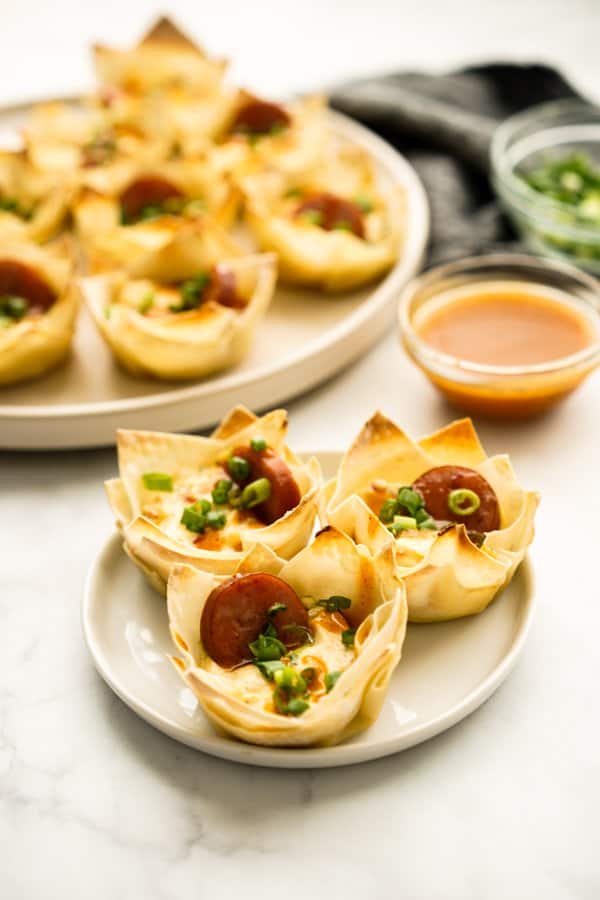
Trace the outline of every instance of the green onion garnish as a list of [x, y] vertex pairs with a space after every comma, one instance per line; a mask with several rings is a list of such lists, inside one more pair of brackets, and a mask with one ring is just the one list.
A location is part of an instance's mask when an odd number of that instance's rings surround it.
[[368, 196], [364, 195], [357, 195], [354, 199], [354, 201], [360, 208], [362, 212], [366, 213], [370, 213], [374, 207], [373, 203]]
[[268, 616], [270, 617], [281, 611], [285, 611], [288, 607], [282, 603], [274, 603], [268, 610]]
[[250, 446], [254, 451], [259, 452], [265, 450], [267, 447], [267, 441], [260, 437], [257, 437], [250, 440]]
[[333, 230], [352, 231], [352, 223], [346, 220], [337, 220], [333, 225]]
[[341, 637], [342, 642], [345, 646], [350, 647], [354, 646], [354, 644], [356, 629], [351, 628], [342, 632]]
[[300, 213], [300, 218], [307, 224], [319, 226], [323, 223], [323, 214], [320, 210], [306, 209]]
[[146, 473], [142, 475], [142, 480], [145, 488], [149, 490], [172, 492], [173, 490], [173, 480], [170, 475], [163, 473]]
[[180, 287], [181, 299], [179, 303], [169, 306], [172, 312], [179, 312], [193, 310], [199, 306], [204, 293], [210, 282], [210, 275], [207, 273], [199, 273], [198, 275], [183, 282]]
[[338, 671], [327, 672], [324, 679], [325, 686], [328, 693], [332, 690], [342, 673]]
[[221, 511], [212, 510], [206, 513], [206, 523], [207, 527], [217, 530], [218, 529], [222, 529], [226, 523], [226, 514]]
[[424, 502], [420, 493], [410, 487], [401, 487], [398, 492], [397, 497], [399, 503], [409, 515], [415, 518], [418, 511], [424, 507]]
[[233, 486], [233, 482], [228, 479], [221, 479], [217, 481], [212, 490], [212, 496], [213, 502], [217, 505], [225, 505], [228, 501], [230, 491]]
[[257, 639], [248, 645], [255, 659], [262, 662], [267, 661], [279, 660], [286, 652], [286, 647], [276, 636], [262, 632]]
[[410, 530], [416, 530], [418, 526], [415, 518], [407, 516], [402, 516], [396, 515], [391, 523], [388, 527], [394, 536], [397, 536], [401, 531]]
[[244, 508], [252, 508], [266, 501], [271, 496], [271, 484], [269, 480], [265, 478], [260, 478], [247, 485], [242, 492], [241, 497], [241, 506]]
[[0, 296], [0, 315], [16, 321], [21, 320], [26, 314], [29, 308], [29, 301], [25, 298], [13, 295]]
[[272, 681], [276, 672], [284, 667], [284, 664], [279, 659], [262, 661], [255, 658], [254, 663], [266, 679]]
[[139, 304], [138, 309], [139, 313], [143, 315], [154, 305], [154, 292], [150, 291], [143, 297]]
[[188, 530], [198, 534], [203, 532], [207, 526], [208, 522], [208, 515], [210, 515], [210, 503], [206, 500], [201, 500], [191, 505], [184, 508], [180, 521]]
[[291, 666], [283, 666], [274, 673], [274, 680], [277, 686], [286, 690], [298, 693], [304, 693], [306, 690], [306, 682], [299, 672]]
[[227, 461], [226, 465], [227, 469], [233, 480], [239, 483], [242, 483], [248, 479], [250, 475], [250, 466], [247, 460], [242, 457], [233, 454]]
[[450, 492], [447, 499], [448, 507], [452, 513], [463, 516], [468, 516], [476, 512], [479, 508], [481, 504], [480, 497], [473, 491], [469, 489], [457, 489]]
[[336, 612], [350, 608], [352, 603], [350, 599], [344, 596], [334, 595], [326, 599], [319, 600], [316, 605], [324, 607], [329, 612]]
[[309, 707], [309, 703], [299, 698], [295, 697], [287, 700], [287, 692], [277, 687], [274, 692], [274, 700], [277, 710], [284, 715], [289, 715], [298, 716], [305, 712]]

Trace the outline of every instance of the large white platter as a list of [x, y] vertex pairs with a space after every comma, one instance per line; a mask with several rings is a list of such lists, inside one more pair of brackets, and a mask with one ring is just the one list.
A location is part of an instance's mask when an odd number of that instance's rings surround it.
[[[71, 360], [59, 370], [42, 379], [10, 388], [0, 389], [0, 448], [27, 449], [75, 448], [113, 444], [116, 427], [177, 431], [197, 429], [212, 425], [236, 402], [257, 410], [274, 406], [311, 388], [362, 355], [391, 324], [400, 289], [419, 269], [429, 233], [429, 217], [426, 197], [420, 179], [407, 161], [384, 141], [358, 124], [332, 111], [332, 127], [341, 140], [364, 146], [374, 157], [382, 187], [403, 186], [407, 200], [406, 238], [400, 259], [389, 275], [375, 286], [333, 297], [302, 290], [278, 289], [248, 357], [237, 368], [207, 380], [182, 386], [131, 377], [117, 367], [85, 310], [81, 312]], [[4, 143], [27, 114], [28, 105], [0, 109], [0, 143]]]
[[[165, 600], [151, 589], [124, 553], [118, 535], [108, 539], [91, 567], [83, 598], [83, 623], [85, 638], [98, 672], [118, 696], [147, 722], [176, 740], [211, 755], [252, 765], [286, 768], [313, 768], [343, 766], [390, 755], [415, 745], [451, 727], [481, 705], [505, 679], [522, 650], [533, 613], [534, 602], [531, 569], [526, 560], [511, 583], [482, 615], [436, 625], [409, 625], [400, 664], [394, 674], [382, 713], [373, 727], [340, 746], [310, 749], [275, 749], [250, 746], [218, 733], [205, 717], [190, 690], [181, 681], [165, 656], [174, 650], [169, 634]], [[341, 453], [316, 451], [326, 477], [332, 476], [339, 462]]]

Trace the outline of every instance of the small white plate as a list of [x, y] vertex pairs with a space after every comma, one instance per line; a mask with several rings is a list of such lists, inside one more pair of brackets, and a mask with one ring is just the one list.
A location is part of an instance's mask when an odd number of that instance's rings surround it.
[[[533, 583], [530, 564], [526, 560], [502, 594], [480, 615], [442, 624], [409, 625], [399, 666], [393, 676], [387, 698], [379, 719], [371, 728], [342, 745], [311, 749], [283, 749], [263, 748], [244, 744], [217, 732], [202, 713], [193, 694], [179, 678], [165, 655], [173, 651], [164, 599], [152, 590], [122, 550], [120, 536], [110, 536], [92, 565], [85, 588], [83, 603], [83, 625], [85, 638], [97, 670], [113, 691], [143, 719], [174, 739], [211, 755], [247, 764], [283, 768], [319, 768], [347, 765], [390, 755], [417, 744], [451, 727], [481, 705], [505, 679], [522, 650], [534, 611]], [[326, 477], [333, 476], [342, 455], [334, 451], [316, 452]]]
[[[331, 126], [339, 141], [360, 146], [371, 153], [382, 189], [403, 188], [406, 199], [405, 241], [398, 262], [381, 282], [357, 290], [329, 296], [305, 289], [291, 290], [279, 285], [263, 322], [259, 325], [249, 355], [233, 370], [184, 386], [129, 375], [117, 366], [85, 309], [81, 310], [71, 358], [64, 366], [40, 379], [0, 390], [0, 449], [62, 449], [113, 444], [116, 428], [182, 431], [208, 427], [220, 419], [228, 408], [240, 402], [253, 409], [271, 408], [312, 388], [359, 357], [391, 326], [400, 290], [419, 269], [429, 233], [428, 205], [423, 187], [412, 166], [386, 142], [356, 122], [331, 111]], [[20, 126], [30, 105], [0, 108], [0, 131]]]

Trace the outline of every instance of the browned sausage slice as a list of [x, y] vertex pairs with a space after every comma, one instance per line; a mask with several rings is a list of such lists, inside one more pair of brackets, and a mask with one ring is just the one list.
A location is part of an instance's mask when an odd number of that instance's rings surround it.
[[299, 204], [295, 211], [296, 218], [311, 213], [316, 214], [314, 223], [325, 230], [346, 229], [362, 239], [365, 235], [362, 209], [354, 202], [329, 193], [320, 193], [309, 196]]
[[29, 302], [29, 313], [46, 313], [56, 301], [56, 294], [40, 274], [30, 266], [17, 260], [0, 259], [0, 296], [15, 296], [23, 298]]
[[[208, 597], [201, 616], [200, 633], [202, 643], [209, 656], [223, 668], [230, 668], [253, 659], [249, 644], [256, 640], [271, 620], [279, 639], [289, 649], [299, 646], [306, 641], [306, 630], [309, 626], [307, 612], [293, 589], [280, 578], [266, 573], [254, 573], [235, 577], [214, 589]], [[282, 604], [286, 608], [269, 616], [269, 610], [276, 604]]]
[[233, 451], [233, 455], [243, 457], [250, 464], [250, 476], [245, 483], [261, 478], [267, 478], [271, 485], [271, 493], [267, 500], [252, 508], [252, 512], [265, 524], [271, 524], [299, 504], [301, 497], [300, 490], [288, 465], [273, 449], [268, 447], [264, 450], [258, 451], [249, 446], [240, 446]]
[[233, 123], [232, 132], [249, 133], [255, 135], [267, 134], [275, 128], [285, 128], [291, 124], [291, 118], [285, 109], [277, 104], [253, 98], [240, 108]]
[[[426, 509], [435, 520], [450, 521], [464, 524], [468, 530], [478, 532], [488, 532], [498, 529], [500, 525], [500, 514], [498, 500], [492, 487], [486, 479], [473, 469], [457, 466], [440, 466], [428, 470], [413, 483], [413, 488], [421, 493]], [[461, 515], [451, 510], [448, 504], [448, 498], [451, 492], [459, 489], [466, 489], [474, 492], [479, 498], [480, 504], [478, 509], [470, 515]]]
[[129, 184], [121, 194], [120, 201], [123, 214], [126, 220], [133, 220], [137, 218], [145, 207], [159, 205], [172, 198], [179, 198], [183, 196], [182, 192], [174, 185], [166, 179], [151, 175], [138, 178]]
[[235, 275], [231, 270], [218, 264], [211, 272], [210, 282], [204, 294], [202, 299], [207, 302], [211, 300], [218, 303], [223, 306], [235, 309], [244, 309], [246, 305], [245, 299], [237, 293], [237, 287]]

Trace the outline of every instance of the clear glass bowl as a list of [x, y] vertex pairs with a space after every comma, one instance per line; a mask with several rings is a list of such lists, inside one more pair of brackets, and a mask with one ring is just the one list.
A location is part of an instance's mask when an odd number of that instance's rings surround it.
[[566, 261], [593, 273], [600, 274], [600, 228], [578, 214], [575, 207], [549, 198], [532, 188], [520, 176], [546, 163], [578, 152], [587, 155], [594, 166], [600, 167], [600, 108], [582, 101], [566, 100], [541, 105], [511, 117], [498, 127], [492, 140], [491, 151], [492, 182], [501, 202], [528, 247], [534, 252]]
[[[600, 364], [600, 289], [595, 279], [565, 264], [524, 255], [492, 254], [485, 256], [469, 258], [432, 269], [408, 284], [401, 295], [398, 312], [398, 322], [401, 341], [409, 355], [439, 390], [455, 405], [471, 413], [510, 419], [522, 419], [541, 413], [561, 400], [577, 387], [586, 376]], [[500, 282], [526, 284], [538, 289], [551, 289], [553, 297], [585, 314], [597, 339], [579, 352], [563, 358], [532, 365], [508, 366], [487, 365], [464, 360], [439, 351], [428, 344], [418, 333], [414, 326], [417, 314], [422, 319], [426, 304], [434, 302], [441, 293], [464, 286], [479, 285], [484, 291], [487, 284]]]

